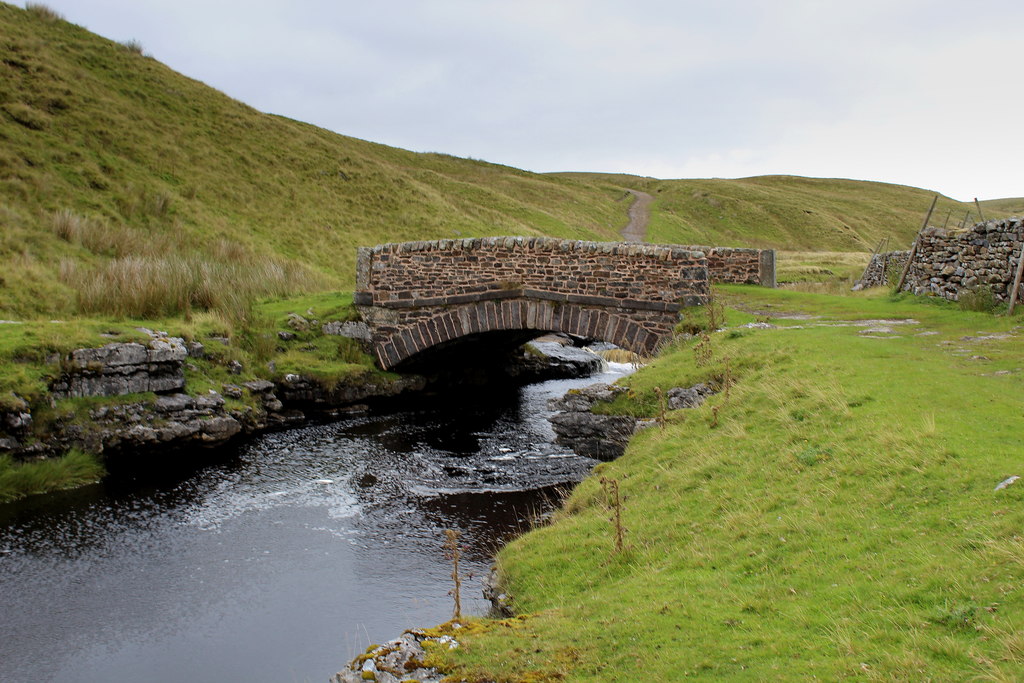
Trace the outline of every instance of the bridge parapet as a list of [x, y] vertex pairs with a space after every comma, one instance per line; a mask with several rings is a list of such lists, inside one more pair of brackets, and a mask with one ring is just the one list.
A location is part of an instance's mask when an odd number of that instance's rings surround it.
[[703, 251], [707, 255], [709, 274], [712, 283], [752, 284], [772, 288], [776, 287], [775, 250], [761, 249], [693, 246], [687, 248]]
[[393, 302], [431, 301], [423, 305], [434, 305], [439, 298], [478, 294], [496, 290], [526, 289], [605, 298], [612, 300], [639, 300], [678, 304], [681, 297], [691, 297], [687, 304], [700, 304], [707, 293], [707, 266], [705, 253], [687, 247], [622, 243], [607, 243], [523, 237], [492, 237], [460, 240], [445, 240], [388, 244], [359, 249], [357, 259], [357, 292], [362, 295], [357, 303], [386, 306]]

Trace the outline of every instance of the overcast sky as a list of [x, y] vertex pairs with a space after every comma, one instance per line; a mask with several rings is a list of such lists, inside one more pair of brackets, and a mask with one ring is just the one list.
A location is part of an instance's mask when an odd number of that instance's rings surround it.
[[1024, 196], [1024, 53], [1021, 49], [1024, 3], [1019, 0], [932, 1], [916, 0], [501, 0], [44, 0], [69, 20], [116, 41], [137, 39], [151, 56], [260, 110], [306, 121], [344, 134], [417, 151], [434, 151], [487, 160], [539, 172], [565, 170], [619, 172], [666, 178], [731, 177], [783, 174], [880, 180], [933, 189], [961, 200]]

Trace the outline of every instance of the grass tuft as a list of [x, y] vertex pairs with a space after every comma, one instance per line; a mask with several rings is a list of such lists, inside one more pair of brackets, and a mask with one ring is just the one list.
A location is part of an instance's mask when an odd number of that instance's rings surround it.
[[26, 2], [25, 7], [26, 12], [35, 18], [50, 21], [64, 21], [64, 16], [43, 3], [35, 2]]
[[997, 308], [998, 303], [991, 288], [983, 286], [969, 288], [964, 288], [959, 291], [957, 299], [957, 304], [960, 310], [989, 313], [993, 312]]
[[30, 495], [75, 487], [95, 482], [104, 476], [105, 471], [96, 456], [75, 450], [60, 458], [23, 462], [17, 462], [7, 455], [0, 456], [0, 502], [8, 502]]
[[144, 49], [140, 41], [136, 39], [130, 39], [120, 43], [130, 52], [140, 55], [144, 55]]

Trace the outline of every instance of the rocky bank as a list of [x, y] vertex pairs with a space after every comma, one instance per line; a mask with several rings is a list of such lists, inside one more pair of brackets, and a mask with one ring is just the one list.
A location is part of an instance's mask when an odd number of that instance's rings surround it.
[[[606, 415], [593, 412], [594, 407], [601, 403], [611, 402], [619, 394], [628, 390], [624, 387], [600, 383], [568, 392], [563, 398], [551, 400], [550, 407], [557, 412], [550, 418], [556, 437], [556, 443], [570, 447], [579, 455], [605, 461], [613, 460], [623, 454], [631, 436], [639, 429], [652, 424], [652, 420], [625, 415]], [[715, 389], [707, 384], [702, 383], [688, 388], [678, 387], [670, 389], [666, 395], [666, 409], [671, 410], [699, 407], [707, 397], [715, 393]]]
[[[221, 446], [233, 440], [267, 430], [301, 424], [310, 419], [367, 409], [367, 403], [378, 403], [431, 390], [428, 379], [422, 375], [385, 375], [368, 372], [328, 384], [311, 376], [289, 373], [274, 380], [241, 378], [241, 367], [235, 360], [225, 363], [228, 374], [239, 374], [239, 379], [199, 393], [188, 388], [186, 367], [207, 357], [203, 344], [140, 328], [149, 338], [148, 343], [112, 343], [96, 348], [82, 348], [46, 359], [54, 372], [47, 396], [31, 404], [17, 397], [0, 407], [0, 455], [8, 454], [20, 460], [57, 456], [75, 448], [94, 454], [130, 453], [133, 457], [155, 451]], [[588, 375], [600, 369], [602, 361], [596, 355], [574, 347], [568, 338], [538, 342], [511, 357], [503, 373], [517, 382]], [[325, 328], [324, 334], [358, 335], [361, 329], [346, 330]]]

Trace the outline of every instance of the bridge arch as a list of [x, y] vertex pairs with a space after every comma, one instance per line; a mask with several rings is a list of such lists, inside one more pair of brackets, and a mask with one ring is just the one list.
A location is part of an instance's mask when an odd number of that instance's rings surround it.
[[[374, 349], [381, 368], [394, 368], [425, 351], [463, 338], [492, 332], [507, 331], [559, 332], [583, 338], [607, 341], [644, 356], [653, 355], [666, 335], [645, 327], [626, 312], [618, 312], [600, 307], [525, 296], [479, 301], [450, 307], [412, 324], [379, 340]], [[679, 315], [675, 312], [663, 311], [654, 317], [665, 318], [669, 331]]]

